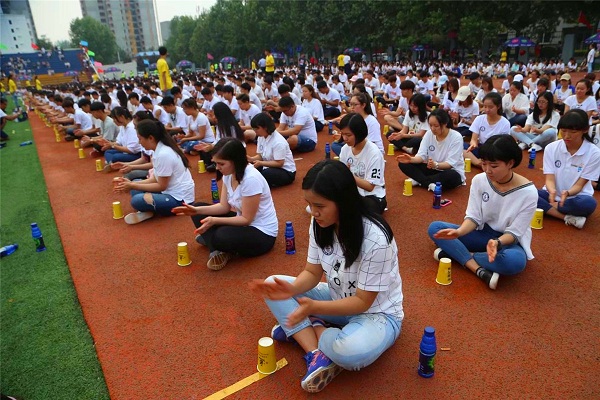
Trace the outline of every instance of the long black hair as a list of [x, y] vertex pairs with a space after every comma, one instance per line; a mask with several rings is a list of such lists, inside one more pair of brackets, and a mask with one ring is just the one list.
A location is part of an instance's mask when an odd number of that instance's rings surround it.
[[586, 112], [580, 109], [571, 109], [563, 115], [559, 121], [557, 128], [560, 130], [565, 129], [581, 131], [585, 131], [583, 138], [589, 142], [593, 142], [593, 140], [589, 133], [588, 129], [589, 125], [589, 120], [588, 116]]
[[164, 145], [173, 149], [180, 157], [185, 168], [189, 168], [189, 161], [170, 134], [167, 133], [163, 124], [159, 121], [151, 119], [145, 119], [138, 122], [136, 128], [138, 135], [147, 138], [151, 136], [155, 139], [157, 143], [160, 142]]
[[[345, 256], [345, 267], [349, 268], [359, 256], [364, 237], [363, 218], [367, 218], [380, 228], [385, 235], [389, 244], [393, 238], [393, 233], [388, 223], [379, 215], [369, 210], [363, 197], [359, 194], [353, 174], [342, 162], [331, 160], [323, 160], [312, 167], [307, 173], [303, 180], [302, 185], [302, 190], [310, 190], [316, 194], [336, 203], [338, 211], [338, 225], [337, 233], [339, 242]], [[321, 249], [333, 245], [336, 226], [320, 227], [317, 223], [313, 223], [313, 232], [317, 243]]]
[[[422, 94], [417, 94], [410, 98], [409, 104], [415, 104], [418, 108], [418, 113], [416, 114], [421, 122], [425, 122], [427, 119], [427, 101], [426, 97]], [[409, 117], [412, 118], [415, 114], [409, 108]]]
[[215, 116], [217, 120], [217, 127], [219, 130], [221, 138], [228, 137], [234, 137], [239, 140], [243, 142], [244, 140], [244, 133], [239, 124], [236, 120], [230, 108], [224, 102], [219, 102], [214, 105], [213, 110]]
[[243, 143], [235, 138], [231, 137], [227, 137], [225, 138], [221, 138], [215, 145], [212, 151], [213, 158], [215, 157], [233, 162], [235, 170], [235, 176], [238, 183], [241, 183], [244, 177], [246, 167], [248, 165], [246, 149], [243, 145]]
[[[533, 114], [533, 118], [536, 123], [541, 123], [543, 124], [550, 120], [552, 117], [554, 106], [553, 96], [551, 92], [545, 91], [544, 93], [540, 94], [534, 105]], [[540, 121], [540, 118], [539, 118], [541, 110], [539, 108], [537, 101], [541, 98], [545, 99], [548, 103], [545, 117], [543, 121]]]

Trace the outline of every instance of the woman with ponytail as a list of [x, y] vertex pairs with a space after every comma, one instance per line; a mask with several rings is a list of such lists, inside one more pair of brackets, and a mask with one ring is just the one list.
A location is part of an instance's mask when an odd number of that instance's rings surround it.
[[147, 150], [153, 150], [152, 161], [154, 172], [148, 180], [132, 181], [121, 177], [114, 190], [120, 192], [131, 191], [131, 205], [137, 212], [128, 214], [125, 218], [126, 224], [136, 224], [153, 217], [155, 213], [166, 216], [175, 215], [170, 211], [175, 207], [180, 206], [186, 203], [194, 203], [194, 183], [189, 168], [189, 162], [172, 137], [167, 133], [163, 124], [153, 120], [142, 120], [137, 125], [137, 134], [140, 144]]

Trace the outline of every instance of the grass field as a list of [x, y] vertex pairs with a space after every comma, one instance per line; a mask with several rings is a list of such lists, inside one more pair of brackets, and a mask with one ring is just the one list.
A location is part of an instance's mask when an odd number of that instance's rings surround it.
[[[2, 246], [17, 242], [20, 248], [11, 255], [0, 260], [0, 387], [3, 394], [18, 396], [27, 400], [68, 399], [108, 399], [109, 396], [90, 333], [84, 319], [65, 258], [47, 193], [35, 145], [19, 147], [19, 143], [33, 139], [29, 122], [17, 123], [9, 122], [5, 130], [11, 137], [7, 147], [0, 149], [0, 242]], [[37, 222], [42, 231], [47, 248], [44, 252], [36, 252], [30, 229], [31, 222]]]

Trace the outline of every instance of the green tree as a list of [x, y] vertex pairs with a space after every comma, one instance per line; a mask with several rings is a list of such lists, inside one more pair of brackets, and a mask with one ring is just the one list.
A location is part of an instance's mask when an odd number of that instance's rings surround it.
[[95, 59], [101, 62], [108, 64], [115, 62], [117, 59], [117, 46], [115, 37], [108, 27], [91, 17], [88, 16], [83, 18], [78, 18], [72, 21], [70, 25], [69, 36], [73, 47], [78, 47], [81, 40], [88, 41], [88, 48], [96, 54]]
[[36, 43], [39, 48], [50, 49], [51, 49], [54, 47], [50, 39], [48, 39], [46, 35], [41, 35], [43, 36], [39, 37]]

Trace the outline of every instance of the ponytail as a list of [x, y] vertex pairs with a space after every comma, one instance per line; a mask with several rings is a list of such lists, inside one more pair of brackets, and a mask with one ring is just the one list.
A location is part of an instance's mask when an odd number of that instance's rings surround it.
[[157, 143], [160, 142], [166, 146], [170, 147], [173, 151], [179, 155], [185, 168], [189, 168], [189, 161], [170, 134], [168, 134], [163, 124], [159, 121], [148, 119], [139, 121], [136, 128], [138, 135], [147, 138], [151, 136], [155, 139]]

